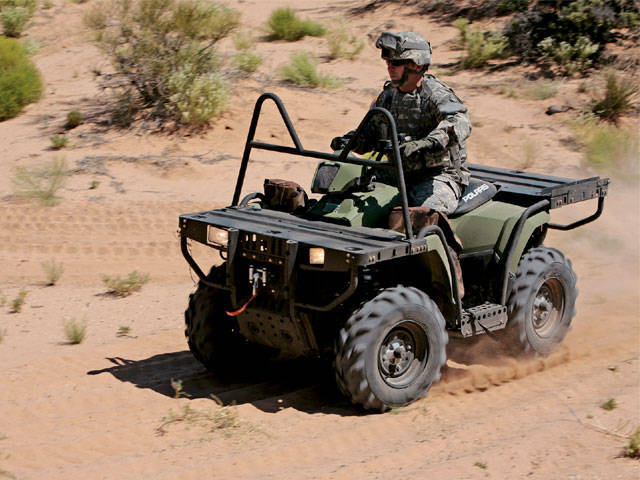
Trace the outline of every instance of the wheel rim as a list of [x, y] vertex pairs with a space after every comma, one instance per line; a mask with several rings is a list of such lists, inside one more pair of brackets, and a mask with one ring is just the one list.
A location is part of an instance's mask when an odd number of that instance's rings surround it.
[[378, 357], [378, 367], [384, 381], [390, 386], [396, 388], [403, 388], [415, 381], [423, 371], [426, 365], [428, 357], [428, 342], [426, 334], [422, 327], [412, 321], [402, 321], [391, 328], [380, 345]]
[[552, 334], [561, 319], [564, 306], [564, 291], [561, 283], [555, 278], [550, 278], [545, 280], [543, 284], [539, 288], [533, 303], [532, 315], [534, 332], [541, 337], [546, 337]]

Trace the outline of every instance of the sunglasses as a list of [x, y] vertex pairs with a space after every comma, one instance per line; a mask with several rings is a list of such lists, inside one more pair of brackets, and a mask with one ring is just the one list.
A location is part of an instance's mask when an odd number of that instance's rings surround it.
[[397, 59], [392, 60], [388, 59], [385, 59], [387, 65], [398, 66], [402, 66], [407, 64], [408, 62], [407, 60]]

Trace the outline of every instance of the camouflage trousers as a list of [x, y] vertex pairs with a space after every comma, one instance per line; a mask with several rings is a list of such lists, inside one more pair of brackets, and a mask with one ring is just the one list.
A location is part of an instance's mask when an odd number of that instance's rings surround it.
[[426, 178], [422, 181], [408, 186], [407, 190], [409, 206], [425, 206], [437, 211], [449, 214], [453, 212], [457, 207], [462, 190], [458, 183], [446, 175], [439, 175]]

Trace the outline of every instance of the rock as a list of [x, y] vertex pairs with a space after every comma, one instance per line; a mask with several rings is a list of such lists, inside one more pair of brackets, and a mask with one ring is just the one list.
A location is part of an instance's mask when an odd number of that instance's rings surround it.
[[569, 105], [559, 105], [553, 104], [555, 105], [550, 105], [547, 109], [545, 113], [548, 115], [552, 115], [558, 113], [562, 113], [572, 109], [574, 108]]

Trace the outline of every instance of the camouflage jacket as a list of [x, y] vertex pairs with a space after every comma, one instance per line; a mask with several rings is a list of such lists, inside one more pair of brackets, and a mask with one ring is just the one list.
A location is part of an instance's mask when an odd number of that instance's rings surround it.
[[[470, 134], [472, 127], [466, 108], [453, 91], [432, 75], [426, 74], [420, 88], [411, 93], [403, 93], [388, 81], [372, 106], [383, 107], [390, 111], [396, 122], [398, 135], [405, 135], [405, 141], [427, 138], [435, 140], [443, 147], [443, 151], [437, 154], [421, 153], [413, 155], [409, 158], [403, 158], [403, 167], [408, 183], [419, 183], [425, 176], [446, 175], [460, 185], [468, 184], [469, 173], [465, 166], [467, 156], [466, 141]], [[358, 145], [355, 151], [362, 153], [372, 150], [381, 133], [372, 128]]]

